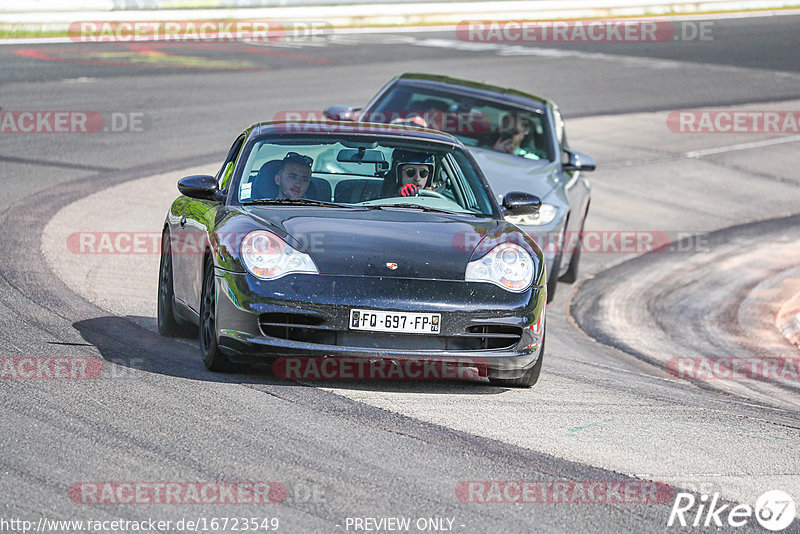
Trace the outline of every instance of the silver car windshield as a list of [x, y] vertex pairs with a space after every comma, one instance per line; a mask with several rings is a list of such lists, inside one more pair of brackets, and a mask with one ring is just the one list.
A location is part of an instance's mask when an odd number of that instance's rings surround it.
[[443, 131], [459, 138], [465, 145], [493, 149], [536, 160], [552, 160], [554, 156], [550, 147], [548, 126], [543, 114], [526, 109], [499, 104], [491, 101], [424, 88], [398, 85], [386, 92], [370, 111], [358, 118], [363, 122], [407, 124]]

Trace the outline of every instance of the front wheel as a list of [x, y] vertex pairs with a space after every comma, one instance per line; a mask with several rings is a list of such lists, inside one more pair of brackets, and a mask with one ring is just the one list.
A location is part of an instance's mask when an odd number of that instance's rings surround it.
[[181, 326], [175, 318], [174, 309], [174, 289], [172, 259], [169, 232], [165, 230], [162, 237], [161, 255], [159, 275], [157, 317], [158, 331], [161, 336], [176, 337], [185, 334], [186, 329]]
[[536, 384], [539, 378], [541, 372], [545, 347], [545, 338], [543, 334], [539, 357], [535, 365], [528, 370], [523, 376], [515, 379], [511, 379], [489, 378], [491, 385], [502, 387], [529, 388]]
[[[563, 276], [560, 277], [560, 281], [567, 283], [574, 283], [578, 278], [578, 270], [582, 247], [582, 243], [585, 220], [585, 215], [581, 224], [576, 245], [573, 251], [570, 261], [568, 269]], [[587, 212], [588, 214], [588, 207]]]
[[231, 371], [234, 367], [227, 356], [220, 351], [218, 344], [216, 318], [216, 287], [213, 260], [209, 256], [205, 263], [204, 276], [200, 312], [199, 343], [204, 364], [210, 371], [221, 372]]
[[562, 259], [562, 254], [560, 251], [554, 258], [552, 268], [551, 266], [550, 275], [547, 280], [547, 303], [550, 303], [554, 298], [556, 291], [559, 278], [558, 277], [558, 273], [560, 270], [560, 266]]

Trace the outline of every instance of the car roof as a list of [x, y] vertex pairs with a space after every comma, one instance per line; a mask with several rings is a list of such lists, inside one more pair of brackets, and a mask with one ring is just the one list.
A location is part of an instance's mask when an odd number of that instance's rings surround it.
[[330, 136], [334, 137], [342, 135], [366, 136], [413, 140], [437, 143], [465, 149], [463, 143], [453, 136], [440, 131], [403, 125], [379, 123], [335, 121], [273, 121], [253, 124], [248, 130], [252, 131], [252, 135], [299, 135]]
[[427, 87], [479, 98], [494, 100], [499, 102], [542, 111], [548, 105], [554, 104], [548, 99], [514, 89], [501, 87], [479, 82], [440, 75], [420, 73], [404, 73], [396, 78], [398, 84], [421, 87]]

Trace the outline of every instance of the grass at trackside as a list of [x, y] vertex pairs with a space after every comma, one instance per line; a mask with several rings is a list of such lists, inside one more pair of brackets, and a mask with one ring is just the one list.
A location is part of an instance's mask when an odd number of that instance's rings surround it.
[[36, 38], [59, 37], [63, 37], [68, 35], [67, 30], [54, 30], [50, 31], [42, 30], [31, 30], [23, 28], [7, 27], [2, 27], [0, 30], [0, 39], [23, 38]]
[[[510, 18], [505, 21], [526, 22], [546, 22], [558, 20], [612, 20], [691, 16], [720, 15], [740, 13], [760, 13], [796, 10], [800, 8], [800, 4], [796, 5], [765, 9], [725, 10], [694, 12], [671, 12], [654, 15], [641, 15], [552, 19], [528, 19]], [[76, 32], [65, 29], [46, 30], [42, 29], [30, 29], [31, 24], [0, 24], [0, 42], [4, 39], [20, 39], [51, 38], [75, 36], [78, 42]], [[381, 29], [413, 27], [452, 27], [457, 24], [450, 22], [426, 22], [422, 23], [394, 24], [358, 24], [326, 26], [326, 29], [347, 29], [368, 28]], [[247, 19], [214, 19], [214, 22], [233, 22]], [[504, 22], [503, 20], [491, 21], [477, 18], [468, 20], [487, 22]], [[279, 24], [284, 21], [274, 20]], [[202, 22], [198, 20], [193, 22]], [[187, 18], [186, 22], [190, 22]]]

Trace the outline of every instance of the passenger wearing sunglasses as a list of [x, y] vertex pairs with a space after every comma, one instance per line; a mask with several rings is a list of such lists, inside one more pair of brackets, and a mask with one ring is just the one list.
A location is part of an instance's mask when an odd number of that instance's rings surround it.
[[430, 188], [432, 181], [434, 169], [434, 157], [430, 154], [398, 148], [393, 151], [392, 159], [395, 171], [387, 176], [384, 184], [383, 197], [400, 196], [405, 197], [416, 196], [420, 189]]
[[274, 178], [278, 188], [278, 194], [276, 198], [283, 199], [298, 199], [303, 198], [309, 187], [313, 162], [311, 157], [299, 154], [295, 152], [289, 152], [282, 161]]

